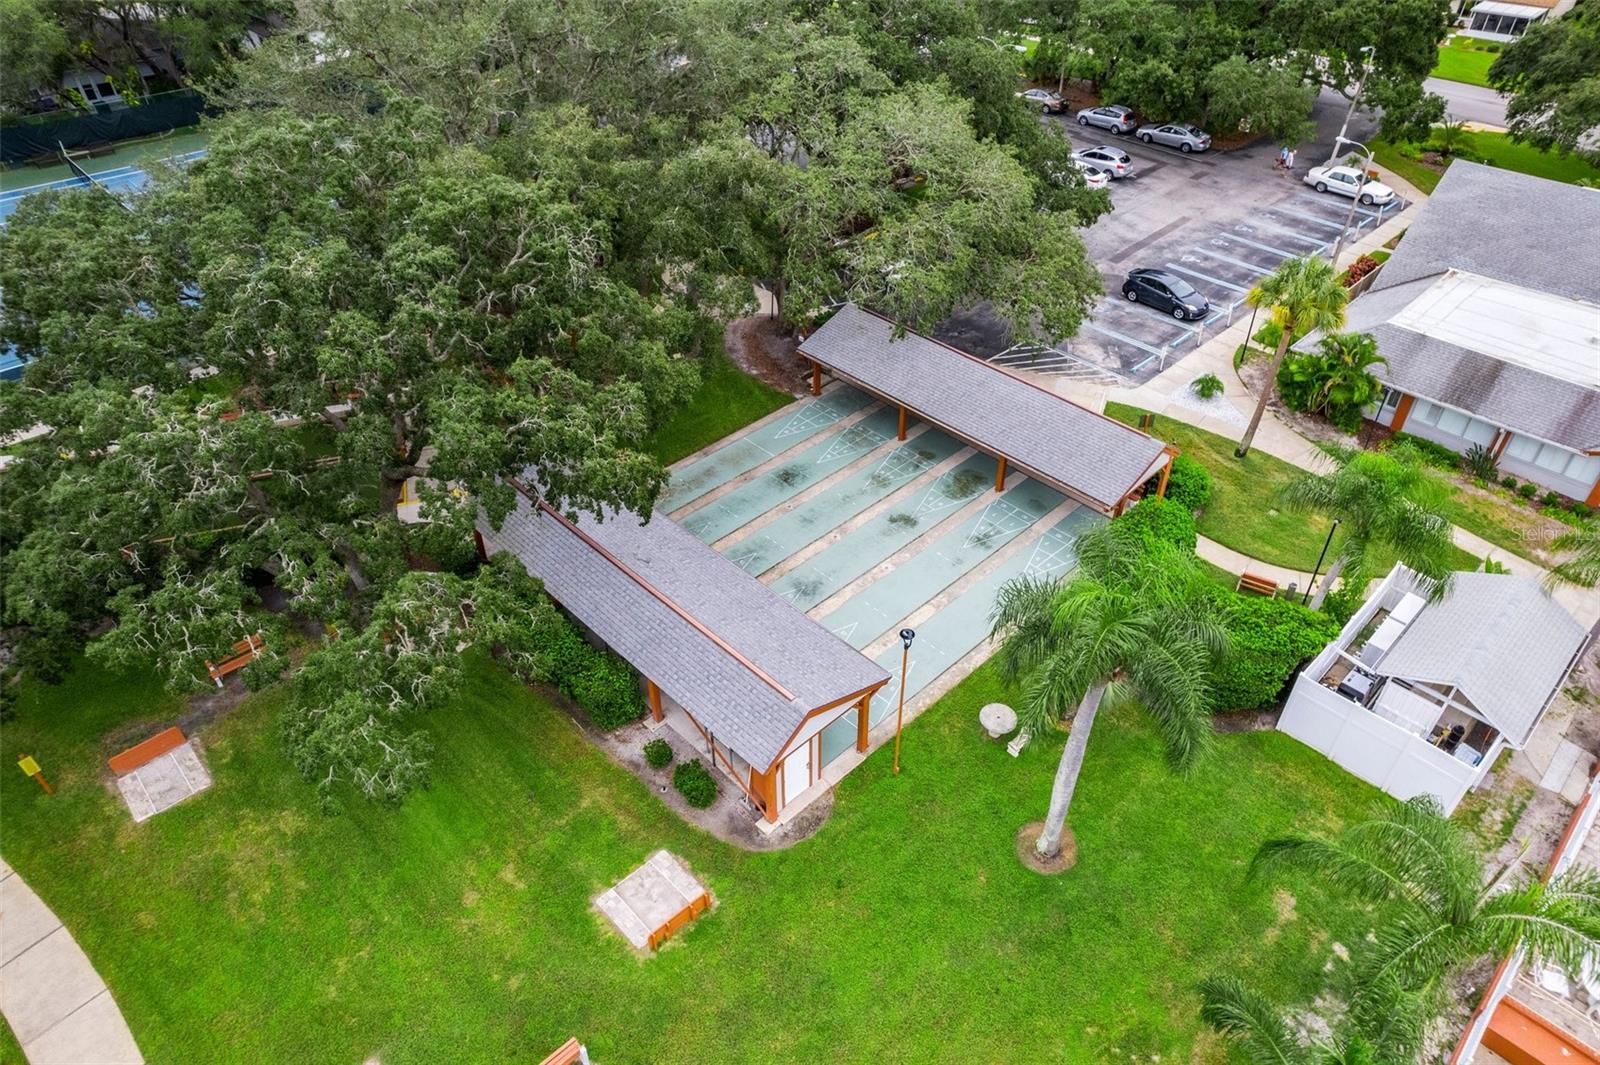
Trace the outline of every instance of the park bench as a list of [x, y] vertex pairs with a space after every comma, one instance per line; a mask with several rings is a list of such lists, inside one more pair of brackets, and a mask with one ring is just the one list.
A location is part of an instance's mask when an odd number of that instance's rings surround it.
[[260, 656], [264, 648], [264, 642], [259, 633], [236, 642], [233, 646], [234, 655], [219, 663], [215, 664], [208, 660], [206, 664], [209, 674], [219, 688], [223, 687], [223, 678], [247, 665]]
[[1274, 598], [1278, 590], [1276, 583], [1271, 579], [1246, 572], [1241, 574], [1236, 585], [1236, 591], [1248, 591]]

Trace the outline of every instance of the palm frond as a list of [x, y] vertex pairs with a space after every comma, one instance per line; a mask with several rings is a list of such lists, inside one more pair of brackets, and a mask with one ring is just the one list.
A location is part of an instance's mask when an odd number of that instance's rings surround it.
[[1210, 977], [1202, 982], [1199, 989], [1202, 997], [1201, 1018], [1216, 1031], [1231, 1038], [1239, 1049], [1253, 1065], [1300, 1065], [1308, 1061], [1309, 1056], [1278, 1009], [1260, 992], [1231, 977]]

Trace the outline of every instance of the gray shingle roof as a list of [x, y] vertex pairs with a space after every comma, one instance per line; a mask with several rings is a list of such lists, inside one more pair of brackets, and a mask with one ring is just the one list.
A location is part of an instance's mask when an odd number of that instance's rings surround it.
[[1163, 442], [1078, 405], [949, 346], [912, 332], [895, 340], [893, 322], [848, 303], [800, 345], [799, 350], [845, 378], [904, 406], [988, 451], [1003, 456], [1023, 470], [1107, 511], [1147, 477], [1164, 450]]
[[1589, 635], [1583, 626], [1529, 578], [1510, 575], [1458, 572], [1445, 599], [1424, 608], [1379, 662], [1378, 670], [1387, 675], [1457, 686], [1488, 721], [1518, 747], [1526, 741], [1545, 706]]
[[[544, 585], [554, 599], [749, 763], [765, 771], [810, 711], [888, 681], [886, 672], [669, 519], [657, 514], [646, 524], [630, 513], [608, 514], [603, 522], [587, 515], [571, 524], [519, 497], [518, 506], [497, 532], [481, 516], [478, 527], [489, 551], [510, 550]], [[717, 637], [715, 640], [661, 599], [667, 599]], [[648, 582], [660, 598], [633, 577]]]
[[1576, 234], [1600, 232], [1600, 192], [1464, 161], [1453, 163], [1383, 268], [1370, 291], [1350, 304], [1346, 330], [1373, 333], [1389, 367], [1378, 367], [1377, 376], [1394, 387], [1474, 414], [1517, 431], [1581, 451], [1600, 446], [1600, 390], [1550, 376], [1388, 323], [1427, 288], [1432, 279], [1453, 269], [1600, 306], [1600, 240], [1577, 238]]

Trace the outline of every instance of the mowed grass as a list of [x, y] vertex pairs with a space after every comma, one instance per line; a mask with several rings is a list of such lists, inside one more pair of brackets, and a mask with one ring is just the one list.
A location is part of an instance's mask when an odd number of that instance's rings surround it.
[[[149, 1061], [411, 1063], [533, 1061], [573, 1034], [603, 1063], [857, 1061], [1222, 1062], [1225, 1052], [1197, 1021], [1196, 981], [1214, 971], [1240, 972], [1284, 1002], [1307, 1002], [1322, 985], [1333, 942], [1358, 943], [1368, 921], [1308, 879], [1250, 881], [1246, 863], [1262, 839], [1293, 830], [1333, 829], [1368, 809], [1375, 792], [1279, 732], [1221, 736], [1215, 754], [1189, 779], [1169, 772], [1154, 733], [1129, 710], [1101, 715], [1073, 812], [1082, 858], [1069, 875], [1046, 879], [1024, 869], [1013, 854], [1016, 828], [1042, 815], [1063, 736], [1052, 736], [1013, 760], [979, 731], [977, 708], [1015, 695], [982, 669], [906, 729], [902, 775], [891, 777], [886, 747], [842, 783], [831, 819], [814, 838], [777, 854], [740, 852], [685, 825], [646, 786], [608, 761], [558, 708], [484, 659], [472, 660], [465, 694], [425, 722], [439, 748], [431, 786], [397, 810], [354, 804], [341, 816], [324, 816], [278, 744], [279, 691], [258, 694], [200, 734], [215, 787], [142, 826], [134, 826], [100, 776], [104, 757], [136, 721], [169, 721], [179, 707], [142, 678], [115, 677], [83, 665], [61, 687], [24, 686], [17, 715], [0, 736], [5, 760], [34, 752], [59, 788], [50, 799], [16, 771], [0, 777], [5, 856], [69, 925], [108, 981]], [[591, 899], [661, 846], [682, 855], [715, 893], [718, 908], [652, 958], [638, 958], [590, 910]]]
[[26, 1060], [12, 1030], [2, 1017], [0, 1017], [0, 1065], [24, 1065]]
[[[1462, 131], [1459, 151], [1463, 156], [1490, 165], [1550, 180], [1571, 183], [1581, 179], [1600, 180], [1600, 168], [1576, 155], [1542, 151], [1530, 145], [1513, 141], [1509, 134], [1484, 131]], [[1427, 193], [1433, 192], [1444, 172], [1423, 163], [1415, 157], [1422, 149], [1414, 145], [1398, 145], [1381, 141], [1374, 144], [1375, 158], [1379, 166], [1388, 168]]]
[[688, 404], [659, 428], [648, 442], [648, 451], [665, 464], [674, 463], [791, 402], [793, 397], [774, 389], [759, 379], [740, 370], [720, 350], [708, 353], [704, 364], [701, 386]]
[[1438, 62], [1431, 75], [1440, 78], [1480, 86], [1488, 86], [1488, 70], [1497, 57], [1497, 52], [1488, 51], [1484, 46], [1484, 42], [1468, 37], [1457, 35], [1438, 47]]

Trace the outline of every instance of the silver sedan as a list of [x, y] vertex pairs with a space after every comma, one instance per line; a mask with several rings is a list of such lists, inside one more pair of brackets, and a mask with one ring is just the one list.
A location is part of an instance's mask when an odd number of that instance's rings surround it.
[[1211, 145], [1211, 136], [1192, 124], [1148, 124], [1139, 128], [1136, 135], [1144, 144], [1155, 143], [1176, 148], [1185, 153], [1206, 151]]

